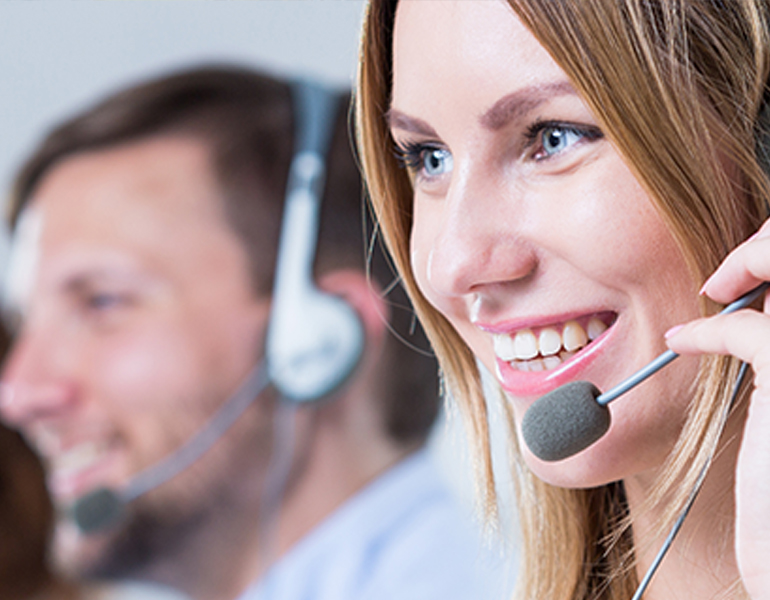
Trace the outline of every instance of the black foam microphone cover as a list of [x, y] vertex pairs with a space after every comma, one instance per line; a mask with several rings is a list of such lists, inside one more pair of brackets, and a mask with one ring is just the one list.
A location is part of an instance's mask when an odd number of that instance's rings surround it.
[[522, 434], [527, 445], [534, 455], [545, 461], [559, 461], [582, 451], [604, 435], [609, 428], [611, 419], [608, 407], [598, 403], [596, 399], [601, 393], [594, 385], [586, 381], [575, 381], [566, 384], [536, 400], [525, 414], [522, 423]]
[[106, 488], [97, 488], [76, 501], [72, 507], [71, 512], [72, 519], [82, 533], [87, 534], [106, 530], [117, 524], [123, 519], [126, 509], [126, 504], [116, 491]]

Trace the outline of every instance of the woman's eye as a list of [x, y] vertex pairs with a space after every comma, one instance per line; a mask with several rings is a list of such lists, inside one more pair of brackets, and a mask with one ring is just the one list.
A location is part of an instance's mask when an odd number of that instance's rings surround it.
[[412, 143], [397, 147], [397, 159], [409, 170], [412, 175], [429, 179], [441, 177], [452, 171], [453, 165], [453, 158], [451, 152], [444, 148], [419, 144], [410, 144]]
[[532, 156], [536, 160], [543, 160], [561, 153], [582, 140], [596, 140], [604, 136], [597, 128], [585, 128], [555, 123], [540, 123], [531, 128], [527, 135], [535, 149]]
[[430, 177], [437, 177], [445, 174], [451, 172], [453, 165], [453, 159], [448, 150], [436, 148], [428, 148], [423, 151], [422, 158], [422, 168], [425, 174]]
[[577, 132], [569, 130], [556, 128], [550, 128], [543, 131], [542, 141], [544, 153], [552, 155], [567, 148], [571, 144], [580, 139], [581, 135]]

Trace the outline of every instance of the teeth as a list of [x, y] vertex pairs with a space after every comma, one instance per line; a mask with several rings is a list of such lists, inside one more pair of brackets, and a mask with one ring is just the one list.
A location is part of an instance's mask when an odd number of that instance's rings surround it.
[[99, 460], [104, 451], [102, 445], [95, 442], [87, 442], [77, 446], [62, 454], [52, 459], [53, 466], [53, 470], [62, 473], [74, 472], [82, 469]]
[[587, 344], [588, 340], [585, 330], [575, 321], [569, 321], [564, 325], [563, 336], [563, 342], [564, 348], [568, 351], [574, 351], [582, 347]]
[[540, 354], [545, 357], [557, 354], [562, 346], [562, 339], [558, 332], [552, 328], [544, 328], [540, 333], [538, 339], [538, 343]]
[[542, 359], [536, 359], [527, 361], [530, 372], [536, 372], [543, 371], [545, 368]]
[[493, 337], [494, 352], [501, 360], [508, 361], [516, 359], [516, 354], [514, 348], [514, 340], [510, 335], [500, 334], [495, 334]]
[[588, 339], [592, 341], [601, 335], [608, 327], [599, 319], [595, 317], [591, 317], [587, 324], [587, 333]]
[[38, 452], [44, 456], [50, 456], [58, 453], [61, 449], [61, 440], [56, 434], [45, 428], [41, 428], [36, 431], [32, 437], [32, 442]]
[[517, 333], [514, 339], [514, 349], [516, 358], [524, 360], [531, 359], [537, 356], [539, 352], [537, 341], [537, 339], [534, 334], [530, 329], [526, 329]]
[[550, 370], [554, 369], [560, 365], [564, 361], [558, 356], [548, 356], [542, 359], [545, 370]]
[[530, 329], [523, 329], [514, 335], [502, 334], [493, 335], [494, 354], [501, 360], [507, 362], [514, 368], [522, 372], [552, 370], [571, 358], [577, 351], [602, 334], [609, 327], [597, 317], [592, 317], [588, 321], [585, 329], [576, 320], [566, 322], [561, 333], [554, 327], [543, 328], [537, 335]]

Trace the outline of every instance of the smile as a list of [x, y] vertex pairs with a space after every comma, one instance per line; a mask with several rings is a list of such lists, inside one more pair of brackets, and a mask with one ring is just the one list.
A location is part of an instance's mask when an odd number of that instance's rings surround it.
[[536, 372], [553, 370], [570, 359], [578, 352], [600, 336], [611, 326], [614, 320], [614, 315], [607, 313], [572, 320], [539, 328], [526, 328], [510, 333], [501, 333], [493, 334], [494, 353], [498, 359], [509, 364], [512, 368], [522, 372]]
[[48, 487], [54, 499], [65, 499], [82, 494], [85, 490], [94, 485], [93, 479], [97, 476], [103, 477], [109, 464], [114, 457], [110, 444], [105, 441], [84, 441], [66, 449], [59, 448], [57, 452], [41, 453], [47, 462], [48, 480]]
[[102, 459], [106, 451], [104, 444], [93, 442], [84, 442], [50, 459], [51, 469], [57, 473], [64, 475], [71, 475], [85, 470], [91, 467]]

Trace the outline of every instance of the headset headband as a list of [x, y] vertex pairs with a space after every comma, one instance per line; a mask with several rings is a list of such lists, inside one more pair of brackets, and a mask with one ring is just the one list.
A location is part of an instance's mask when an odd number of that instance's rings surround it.
[[290, 169], [278, 253], [271, 311], [266, 347], [266, 358], [271, 382], [285, 398], [299, 402], [305, 402], [324, 397], [340, 385], [354, 369], [361, 355], [364, 337], [361, 324], [354, 310], [341, 299], [318, 290], [313, 280], [313, 270], [320, 220], [320, 209], [326, 174], [326, 157], [332, 136], [338, 102], [336, 94], [315, 83], [300, 81], [293, 85], [292, 94], [295, 118], [295, 150]]

